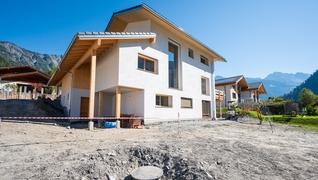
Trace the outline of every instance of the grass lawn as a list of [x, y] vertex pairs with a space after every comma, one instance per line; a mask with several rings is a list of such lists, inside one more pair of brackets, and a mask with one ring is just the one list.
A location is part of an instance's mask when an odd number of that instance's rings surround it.
[[[294, 126], [301, 127], [307, 130], [312, 131], [318, 132], [318, 116], [307, 116], [301, 117], [303, 116], [298, 115], [295, 117], [284, 117], [281, 115], [272, 115], [270, 116], [271, 121], [275, 123], [290, 124]], [[249, 115], [253, 117], [257, 118], [257, 114], [256, 111], [249, 111]], [[262, 115], [263, 120], [267, 122], [268, 122], [268, 117], [266, 116]]]

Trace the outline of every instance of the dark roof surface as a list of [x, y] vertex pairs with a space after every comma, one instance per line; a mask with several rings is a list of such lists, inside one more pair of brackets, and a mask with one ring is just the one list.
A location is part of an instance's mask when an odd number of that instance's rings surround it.
[[238, 87], [245, 88], [249, 87], [248, 86], [248, 85], [243, 75], [238, 75], [240, 76], [237, 76], [225, 78], [215, 80], [215, 86], [233, 85], [236, 85], [237, 83]]
[[1, 80], [5, 81], [20, 82], [39, 83], [41, 83], [46, 84], [50, 78], [51, 77], [47, 74], [37, 70], [32, 67], [28, 66], [13, 66], [9, 67], [1, 67], [0, 70], [0, 74]]
[[241, 89], [243, 90], [241, 91], [246, 91], [259, 90], [257, 91], [261, 94], [266, 94], [266, 91], [264, 86], [262, 82], [253, 82], [255, 83], [250, 83], [248, 84], [248, 88]]

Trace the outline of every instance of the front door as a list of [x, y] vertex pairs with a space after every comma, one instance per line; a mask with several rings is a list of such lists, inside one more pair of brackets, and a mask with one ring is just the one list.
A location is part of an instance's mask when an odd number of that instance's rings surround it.
[[202, 117], [211, 117], [210, 110], [210, 101], [202, 101]]
[[89, 105], [89, 98], [87, 97], [81, 97], [80, 113], [80, 117], [88, 117]]

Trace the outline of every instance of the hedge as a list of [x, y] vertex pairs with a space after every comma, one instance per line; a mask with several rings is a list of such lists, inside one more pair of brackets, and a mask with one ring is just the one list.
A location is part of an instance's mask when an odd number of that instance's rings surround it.
[[272, 117], [273, 122], [275, 122], [287, 124], [287, 123], [292, 124], [311, 125], [315, 125], [318, 126], [318, 118], [310, 118], [294, 117]]

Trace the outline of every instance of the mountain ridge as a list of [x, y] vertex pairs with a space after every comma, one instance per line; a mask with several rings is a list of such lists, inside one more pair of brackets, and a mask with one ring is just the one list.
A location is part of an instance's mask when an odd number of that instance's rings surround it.
[[[258, 78], [249, 77], [245, 77], [246, 81], [249, 83], [258, 82], [262, 82], [267, 92], [268, 93], [264, 95], [260, 95], [261, 99], [268, 99], [268, 97], [279, 97], [290, 92], [296, 87], [305, 81], [310, 75], [310, 74], [299, 72], [295, 73], [291, 73], [273, 72], [262, 79], [262, 78], [256, 77]], [[217, 75], [215, 78], [216, 79], [224, 78], [222, 76]]]
[[[42, 71], [46, 73], [52, 70], [53, 65], [57, 67], [62, 58], [62, 55], [47, 54], [43, 54], [35, 52], [22, 48], [15, 44], [10, 42], [4, 41], [0, 41], [0, 55], [4, 57], [11, 65], [15, 66], [28, 65]], [[248, 83], [259, 82], [263, 82], [267, 93], [266, 95], [261, 95], [261, 99], [266, 99], [269, 97], [278, 97], [288, 93], [292, 91], [296, 87], [305, 81], [310, 75], [305, 73], [299, 72], [295, 73], [291, 73], [273, 72], [262, 79], [258, 77], [255, 78], [251, 77], [245, 77]], [[221, 76], [216, 76], [215, 79], [224, 78]]]
[[306, 88], [310, 90], [315, 94], [318, 95], [318, 85], [317, 87], [318, 79], [318, 70], [316, 70], [313, 74], [312, 73], [308, 79], [307, 79], [302, 83], [291, 90], [290, 92], [283, 95], [281, 96], [285, 99], [291, 99], [297, 101], [299, 96], [300, 91], [304, 88]]
[[31, 51], [24, 48], [22, 48], [15, 44], [10, 42], [4, 41], [0, 41], [0, 55], [4, 57], [9, 62], [14, 66], [28, 65], [37, 69], [44, 72], [47, 72], [51, 70], [53, 66], [57, 66], [58, 64], [61, 60], [62, 56], [60, 55], [47, 54], [43, 54]]

